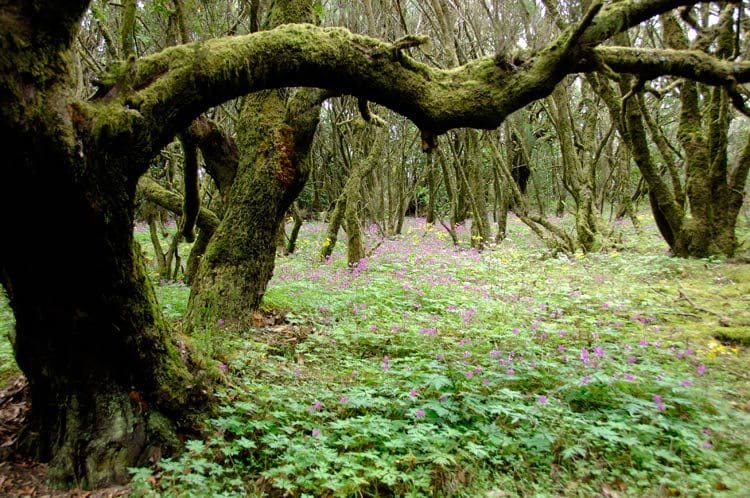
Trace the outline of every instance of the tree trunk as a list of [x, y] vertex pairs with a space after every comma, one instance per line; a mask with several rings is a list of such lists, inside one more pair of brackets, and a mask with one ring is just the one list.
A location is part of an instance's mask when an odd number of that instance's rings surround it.
[[[290, 100], [286, 90], [271, 90], [246, 97], [241, 114], [238, 130], [239, 165], [229, 194], [223, 219], [207, 248], [192, 286], [187, 315], [189, 327], [208, 327], [221, 319], [230, 327], [241, 328], [251, 324], [252, 313], [261, 303], [266, 287], [272, 276], [275, 262], [277, 235], [287, 210], [301, 191], [309, 175], [306, 159], [319, 118], [319, 108], [326, 95], [320, 90], [301, 89]], [[304, 0], [275, 3], [270, 13], [267, 28], [290, 22], [305, 22], [313, 19], [312, 3]]]
[[[86, 5], [84, 1], [76, 8], [66, 3], [64, 9], [52, 4], [40, 19], [33, 9], [21, 8], [12, 26], [0, 19], [2, 29], [16, 34], [0, 39], [0, 135], [5, 139], [3, 180], [0, 184], [0, 210], [9, 214], [4, 226], [14, 236], [0, 244], [0, 276], [16, 318], [15, 351], [17, 362], [29, 381], [32, 403], [23, 447], [50, 463], [50, 477], [57, 482], [91, 487], [129, 480], [127, 468], [156, 458], [179, 445], [174, 421], [190, 398], [189, 385], [195, 385], [159, 311], [151, 285], [145, 275], [141, 251], [133, 239], [133, 210], [136, 182], [149, 163], [129, 156], [134, 144], [89, 127], [90, 121], [78, 106], [68, 105], [71, 95], [70, 44]], [[50, 257], [50, 244], [55, 244], [54, 257]], [[26, 197], [34, 191], [33, 203]]]

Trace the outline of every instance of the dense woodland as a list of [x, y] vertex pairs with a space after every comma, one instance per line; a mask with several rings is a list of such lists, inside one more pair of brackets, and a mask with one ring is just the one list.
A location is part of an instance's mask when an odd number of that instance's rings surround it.
[[[12, 441], [18, 452], [49, 464], [49, 479], [57, 485], [92, 488], [128, 482], [134, 473], [141, 493], [237, 495], [474, 495], [506, 489], [518, 494], [585, 495], [688, 494], [695, 489], [735, 492], [750, 473], [745, 441], [692, 434], [698, 425], [722, 424], [726, 433], [747, 425], [747, 410], [728, 399], [708, 408], [689, 387], [704, 376], [706, 359], [696, 355], [689, 341], [710, 338], [705, 354], [726, 362], [715, 388], [739, 389], [735, 362], [745, 358], [748, 209], [745, 196], [750, 168], [749, 83], [750, 11], [743, 2], [543, 0], [456, 0], [40, 1], [0, 1], [0, 133], [5, 139], [0, 204], [7, 213], [0, 268], [12, 354], [27, 382], [31, 406], [23, 431]], [[370, 358], [376, 372], [351, 395], [341, 394], [338, 412], [328, 422], [352, 438], [339, 445], [380, 456], [328, 458], [289, 450], [322, 438], [318, 419], [335, 400], [296, 400], [282, 410], [257, 386], [274, 386], [293, 400], [313, 376], [278, 374], [303, 368], [305, 353], [310, 364], [347, 366], [355, 358]], [[681, 278], [732, 287], [731, 304], [698, 304], [675, 281]], [[451, 375], [412, 351], [433, 355], [434, 336], [459, 346]], [[600, 369], [575, 388], [552, 376], [572, 361]], [[672, 290], [690, 311], [673, 311], [662, 297], [642, 297], [656, 287]], [[434, 394], [435, 403], [415, 408], [384, 393], [402, 390], [408, 403]], [[574, 441], [596, 429], [612, 446]], [[401, 440], [426, 416], [425, 439]], [[503, 366], [496, 377], [483, 362], [468, 359], [481, 353]], [[268, 422], [286, 409], [302, 413], [300, 421]], [[657, 353], [632, 354], [626, 336], [642, 349], [658, 341]], [[641, 421], [642, 433], [628, 435], [626, 412]], [[515, 357], [532, 366], [516, 386]], [[618, 473], [577, 474], [586, 462]], [[556, 473], [587, 487], [577, 490], [556, 484]], [[395, 339], [388, 335], [411, 327], [419, 339]], [[655, 451], [654, 464], [632, 449], [640, 445]], [[550, 334], [560, 358], [541, 353]], [[279, 442], [302, 429], [308, 442]], [[521, 465], [525, 453], [554, 457]], [[722, 335], [705, 330], [707, 319], [726, 329]], [[278, 351], [279, 371], [268, 366], [269, 351]], [[634, 371], [615, 368], [615, 350]], [[539, 478], [540, 489], [509, 483]], [[528, 400], [526, 411], [510, 413], [517, 400]], [[563, 419], [564, 434], [553, 437], [555, 419]], [[382, 408], [390, 425], [373, 426]], [[242, 409], [255, 421], [239, 428]], [[263, 353], [250, 347], [267, 334]], [[520, 444], [506, 434], [526, 430]], [[378, 377], [398, 371], [399, 382]], [[608, 308], [618, 292], [624, 302]]]

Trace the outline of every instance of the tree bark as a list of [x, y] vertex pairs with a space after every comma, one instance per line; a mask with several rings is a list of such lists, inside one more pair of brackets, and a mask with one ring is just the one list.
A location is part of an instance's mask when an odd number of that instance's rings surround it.
[[[273, 273], [278, 236], [283, 227], [285, 214], [301, 191], [309, 175], [306, 160], [319, 117], [320, 105], [327, 95], [319, 90], [302, 89], [290, 98], [285, 90], [265, 91], [245, 98], [238, 125], [239, 163], [229, 193], [223, 219], [208, 245], [192, 284], [186, 321], [193, 328], [211, 326], [221, 319], [226, 326], [239, 329], [252, 324], [252, 312], [258, 308]], [[305, 0], [296, 0], [275, 3], [269, 17], [269, 28], [282, 23], [307, 21], [313, 19], [312, 2]]]
[[[42, 13], [27, 5], [2, 8], [11, 18], [0, 16], [0, 31], [9, 34], [0, 40], [0, 135], [6, 140], [0, 210], [18, 213], [5, 221], [14, 237], [0, 245], [0, 279], [7, 293], [16, 319], [15, 355], [30, 384], [32, 405], [23, 447], [50, 463], [50, 477], [57, 482], [91, 487], [128, 480], [128, 467], [146, 462], [179, 446], [176, 431], [192, 395], [189, 386], [197, 384], [183, 363], [181, 355], [159, 311], [150, 282], [146, 278], [140, 249], [132, 238], [133, 208], [138, 173], [146, 170], [147, 161], [135, 165], [127, 152], [134, 142], [112, 141], [108, 149], [92, 137], [90, 120], [71, 105], [70, 47], [87, 2], [66, 2], [62, 8], [53, 3]], [[49, 255], [51, 243], [55, 244], [54, 258]], [[30, 190], [34, 193], [34, 202], [27, 202]]]

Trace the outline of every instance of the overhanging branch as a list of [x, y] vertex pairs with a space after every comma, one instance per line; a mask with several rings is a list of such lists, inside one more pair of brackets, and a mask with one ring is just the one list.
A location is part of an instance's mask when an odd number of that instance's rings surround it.
[[[437, 135], [455, 127], [494, 129], [511, 113], [532, 102], [548, 95], [566, 74], [597, 70], [596, 60], [618, 72], [636, 72], [651, 77], [670, 74], [723, 85], [730, 81], [750, 81], [750, 63], [726, 63], [699, 52], [596, 47], [598, 43], [655, 15], [693, 2], [688, 1], [644, 0], [619, 2], [589, 13], [579, 25], [573, 26], [519, 67], [498, 67], [492, 56], [478, 59], [458, 68], [443, 71], [418, 62], [401, 51], [399, 57], [387, 56], [399, 52], [404, 46], [404, 40], [393, 44], [355, 34], [341, 28], [320, 28], [312, 25], [294, 24], [245, 36], [225, 38], [174, 47], [137, 61], [128, 86], [133, 91], [120, 97], [127, 108], [139, 112], [143, 125], [138, 130], [146, 152], [157, 150], [200, 113], [227, 100], [259, 90], [290, 86], [320, 87], [358, 96], [389, 108], [407, 117], [429, 135]], [[424, 39], [416, 38], [405, 44], [422, 43]], [[565, 42], [572, 39], [578, 40], [571, 46]], [[563, 58], [573, 63], [560, 64]]]

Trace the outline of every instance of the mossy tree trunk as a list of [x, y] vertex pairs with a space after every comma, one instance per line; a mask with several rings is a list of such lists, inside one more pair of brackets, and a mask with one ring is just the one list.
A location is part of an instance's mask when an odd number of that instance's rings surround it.
[[[202, 327], [223, 320], [227, 326], [241, 328], [252, 323], [252, 311], [258, 308], [273, 273], [276, 251], [286, 212], [301, 191], [309, 175], [306, 159], [319, 118], [319, 108], [327, 94], [319, 90], [301, 89], [292, 95], [287, 90], [269, 90], [246, 97], [237, 126], [238, 167], [229, 192], [222, 221], [208, 245], [192, 284], [187, 320], [191, 327]], [[274, 2], [266, 28], [272, 28], [284, 23], [310, 21], [314, 18], [311, 0], [288, 0]]]
[[[680, 100], [681, 110], [677, 136], [683, 151], [682, 165], [678, 167], [671, 152], [667, 151], [644, 104], [644, 96], [636, 92], [639, 82], [629, 77], [622, 77], [619, 95], [600, 77], [592, 76], [588, 79], [606, 104], [648, 187], [649, 200], [657, 226], [674, 255], [685, 257], [703, 257], [713, 254], [732, 256], [736, 249], [735, 226], [744, 197], [744, 188], [750, 167], [750, 135], [742, 153], [733, 165], [729, 164], [727, 153], [727, 137], [731, 115], [730, 96], [725, 87], [711, 88], [702, 99], [695, 83], [687, 80], [680, 84]], [[730, 57], [733, 43], [732, 7], [728, 6], [722, 12], [722, 18], [716, 31], [719, 57]], [[674, 17], [662, 16], [665, 42], [676, 51], [688, 48], [687, 38]], [[648, 132], [655, 140], [663, 165], [649, 152]], [[684, 185], [680, 177], [680, 167], [685, 177]], [[699, 37], [694, 48], [701, 49]], [[621, 98], [626, 96], [625, 103], [621, 105]]]
[[[197, 384], [186, 368], [158, 308], [152, 288], [145, 275], [141, 252], [133, 238], [133, 208], [137, 179], [146, 169], [149, 158], [135, 154], [134, 134], [98, 134], [84, 108], [71, 103], [71, 45], [87, 2], [68, 2], [61, 6], [49, 3], [41, 12], [27, 3], [14, 9], [13, 24], [0, 14], [0, 102], [0, 135], [5, 140], [0, 200], [0, 210], [17, 214], [6, 219], [5, 228], [14, 235], [0, 245], [0, 280], [7, 293], [16, 321], [14, 346], [17, 362], [29, 381], [32, 403], [23, 446], [36, 456], [50, 462], [50, 477], [57, 482], [87, 486], [128, 481], [127, 468], [159, 457], [178, 445], [176, 422], [190, 400], [188, 386]], [[33, 203], [26, 197], [33, 191]]]
[[438, 189], [438, 177], [435, 164], [435, 158], [433, 153], [429, 152], [426, 166], [427, 170], [427, 193], [428, 197], [427, 201], [426, 220], [427, 224], [434, 224], [436, 219], [436, 212]]
[[347, 261], [350, 266], [354, 265], [366, 256], [360, 223], [359, 213], [362, 196], [363, 181], [378, 164], [387, 132], [376, 128], [367, 127], [360, 137], [374, 137], [366, 157], [362, 160], [351, 160], [349, 175], [343, 188], [336, 202], [330, 218], [326, 237], [320, 250], [321, 260], [330, 257], [336, 245], [340, 228], [345, 222], [347, 233]]
[[[750, 136], [743, 152], [734, 166], [729, 164], [727, 147], [730, 122], [732, 115], [729, 90], [723, 87], [709, 88], [702, 100], [697, 83], [685, 80], [680, 86], [681, 111], [677, 137], [684, 151], [685, 169], [685, 195], [689, 202], [689, 216], [685, 217], [679, 230], [674, 231], [676, 235], [672, 249], [675, 254], [682, 256], [704, 257], [713, 254], [732, 256], [737, 248], [735, 226], [744, 197], [744, 187], [749, 169], [747, 152], [750, 147]], [[716, 56], [726, 60], [734, 56], [734, 20], [735, 4], [724, 7], [720, 17], [716, 39]], [[662, 16], [666, 41], [669, 46], [676, 49], [687, 49], [687, 38], [674, 18], [670, 16]], [[700, 38], [694, 48], [702, 48]]]
[[554, 112], [553, 122], [559, 139], [563, 166], [563, 184], [575, 202], [575, 222], [578, 247], [587, 252], [599, 250], [607, 231], [596, 209], [596, 194], [592, 170], [597, 167], [597, 156], [587, 154], [587, 149], [595, 147], [593, 132], [595, 128], [597, 109], [587, 109], [583, 118], [583, 144], [579, 144], [581, 151], [577, 151], [574, 124], [569, 106], [570, 98], [566, 86], [562, 84], [552, 92], [552, 100]]

